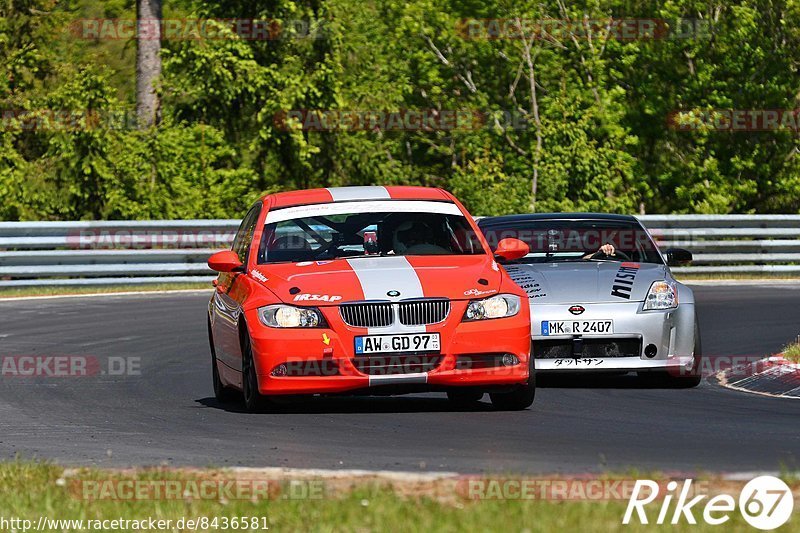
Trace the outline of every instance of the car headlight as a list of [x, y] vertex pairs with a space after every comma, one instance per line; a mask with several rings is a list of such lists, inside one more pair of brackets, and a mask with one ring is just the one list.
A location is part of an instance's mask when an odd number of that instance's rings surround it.
[[664, 281], [657, 281], [652, 283], [644, 302], [643, 310], [660, 310], [676, 308], [678, 304], [677, 288], [675, 283]]
[[325, 323], [324, 319], [320, 311], [315, 308], [303, 308], [280, 304], [258, 308], [258, 313], [260, 321], [266, 326], [276, 328], [309, 328], [324, 327]]
[[517, 295], [503, 294], [480, 300], [473, 300], [469, 302], [463, 320], [470, 321], [508, 317], [518, 314], [520, 310], [520, 299]]

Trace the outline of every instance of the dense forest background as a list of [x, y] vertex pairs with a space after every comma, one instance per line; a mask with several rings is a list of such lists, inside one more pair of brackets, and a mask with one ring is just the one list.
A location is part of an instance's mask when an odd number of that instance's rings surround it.
[[[0, 220], [193, 218], [239, 217], [253, 200], [265, 192], [321, 186], [376, 184], [415, 184], [444, 187], [459, 196], [475, 215], [567, 209], [637, 213], [800, 213], [800, 145], [795, 111], [800, 97], [800, 1], [740, 0], [581, 1], [469, 0], [320, 0], [304, 2], [252, 0], [211, 1], [163, 0], [164, 19], [263, 19], [281, 29], [269, 38], [247, 38], [220, 21], [216, 38], [163, 38], [161, 55], [164, 67], [157, 85], [162, 119], [154, 127], [138, 128], [135, 118], [136, 38], [107, 31], [93, 38], [80, 30], [86, 19], [134, 20], [137, 9], [134, 0], [1, 0], [0, 5], [0, 110]], [[462, 112], [480, 117], [479, 127], [431, 128], [317, 128], [289, 118], [293, 110], [356, 112]], [[558, 21], [576, 28], [612, 18], [659, 21], [657, 36], [527, 30], [497, 34], [488, 20]], [[779, 110], [781, 128], [719, 127], [719, 113], [727, 110]]]

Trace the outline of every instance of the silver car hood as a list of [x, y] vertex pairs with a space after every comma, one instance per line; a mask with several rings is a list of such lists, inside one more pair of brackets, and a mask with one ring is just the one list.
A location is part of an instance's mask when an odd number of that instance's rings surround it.
[[582, 261], [580, 262], [560, 262], [529, 264], [513, 264], [504, 266], [510, 277], [528, 293], [531, 304], [544, 303], [560, 303], [569, 304], [611, 302], [619, 303], [643, 301], [653, 281], [659, 280], [672, 279], [664, 265], [648, 263], [637, 263], [602, 261]]

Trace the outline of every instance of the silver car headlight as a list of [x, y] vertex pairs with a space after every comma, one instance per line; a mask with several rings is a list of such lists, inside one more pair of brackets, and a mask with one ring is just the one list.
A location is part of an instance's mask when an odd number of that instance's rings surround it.
[[509, 294], [502, 294], [483, 299], [470, 301], [467, 307], [463, 320], [466, 321], [472, 321], [486, 319], [493, 319], [513, 316], [519, 313], [520, 309], [520, 297]]
[[678, 305], [677, 287], [675, 283], [666, 281], [656, 281], [652, 283], [644, 302], [643, 310], [662, 310], [676, 308]]
[[325, 319], [317, 308], [297, 307], [279, 304], [262, 307], [258, 309], [258, 315], [261, 322], [268, 327], [279, 328], [313, 328], [325, 326]]

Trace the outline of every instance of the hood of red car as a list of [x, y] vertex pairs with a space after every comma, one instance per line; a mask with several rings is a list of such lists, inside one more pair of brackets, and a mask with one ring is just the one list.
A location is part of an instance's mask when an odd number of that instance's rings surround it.
[[397, 301], [406, 299], [442, 297], [454, 300], [488, 296], [499, 291], [502, 278], [499, 268], [490, 256], [481, 254], [457, 256], [369, 256], [327, 261], [316, 261], [259, 265], [252, 273], [253, 277], [271, 290], [286, 303], [315, 306], [334, 305], [345, 302], [371, 300]]

